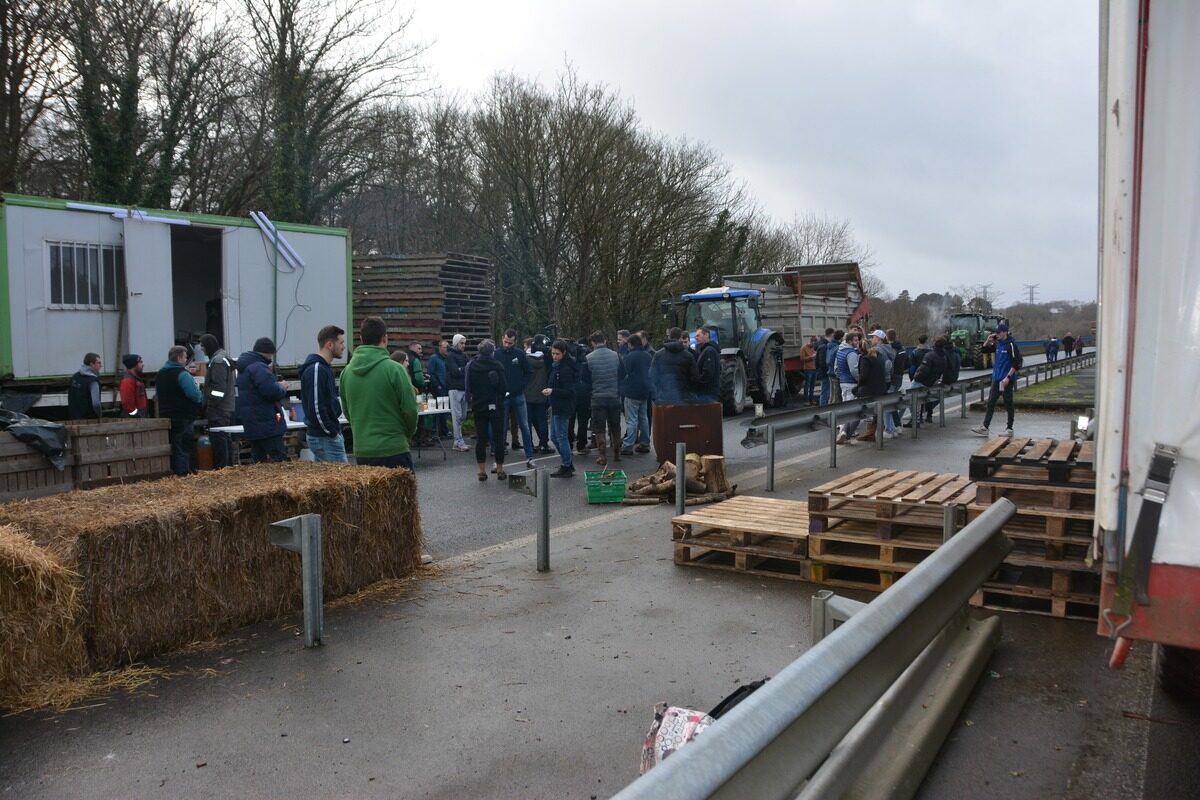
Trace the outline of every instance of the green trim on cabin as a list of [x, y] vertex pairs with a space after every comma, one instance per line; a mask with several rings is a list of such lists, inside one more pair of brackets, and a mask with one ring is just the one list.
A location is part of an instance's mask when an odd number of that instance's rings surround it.
[[14, 361], [13, 357], [9, 276], [8, 267], [6, 205], [0, 201], [0, 376], [12, 375], [14, 371]]
[[[5, 193], [2, 197], [4, 203], [23, 207], [62, 210], [78, 210], [69, 208], [69, 204], [76, 203], [134, 208], [152, 215], [168, 218], [186, 220], [199, 225], [223, 226], [255, 228], [256, 224], [248, 217], [234, 217], [129, 206], [113, 203], [100, 203], [93, 201], [82, 201], [53, 198], [47, 198]], [[342, 236], [349, 240], [349, 229], [305, 224], [272, 221], [280, 231]]]

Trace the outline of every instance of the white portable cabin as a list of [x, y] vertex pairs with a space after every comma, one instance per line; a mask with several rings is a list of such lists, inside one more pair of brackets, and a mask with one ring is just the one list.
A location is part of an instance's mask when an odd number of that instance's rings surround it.
[[298, 366], [316, 347], [316, 331], [329, 323], [350, 330], [351, 235], [344, 229], [283, 223], [276, 224], [280, 242], [251, 219], [121, 207], [6, 194], [0, 206], [0, 327], [9, 332], [0, 341], [0, 379], [44, 383], [76, 372], [86, 351], [100, 353], [107, 374], [120, 368], [120, 355], [136, 352], [143, 357], [147, 373], [156, 371], [179, 336], [214, 333], [235, 356], [264, 335], [275, 339], [279, 366]]

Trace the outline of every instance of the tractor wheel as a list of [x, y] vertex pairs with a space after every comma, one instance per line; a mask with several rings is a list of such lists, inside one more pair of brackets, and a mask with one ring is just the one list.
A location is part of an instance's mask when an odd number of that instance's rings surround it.
[[747, 403], [747, 378], [744, 364], [741, 358], [736, 357], [722, 359], [720, 391], [724, 414], [728, 416], [734, 416], [740, 414], [745, 410]]
[[760, 396], [755, 398], [756, 402], [760, 402], [767, 408], [776, 408], [784, 405], [786, 400], [786, 378], [782, 363], [782, 353], [778, 347], [772, 347], [764, 353], [759, 368], [758, 383]]
[[1195, 706], [1200, 708], [1200, 651], [1186, 648], [1166, 645], [1156, 645], [1156, 661], [1158, 681], [1164, 692], [1175, 700]]
[[978, 342], [970, 346], [968, 363], [971, 367], [979, 369], [986, 368], [985, 354], [981, 352], [981, 346]]

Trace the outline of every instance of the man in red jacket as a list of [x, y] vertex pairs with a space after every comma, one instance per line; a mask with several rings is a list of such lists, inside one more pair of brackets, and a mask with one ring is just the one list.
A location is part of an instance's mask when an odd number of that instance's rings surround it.
[[121, 359], [126, 371], [120, 383], [119, 392], [123, 416], [141, 418], [151, 416], [147, 396], [143, 375], [144, 365], [143, 359], [137, 354], [127, 354]]

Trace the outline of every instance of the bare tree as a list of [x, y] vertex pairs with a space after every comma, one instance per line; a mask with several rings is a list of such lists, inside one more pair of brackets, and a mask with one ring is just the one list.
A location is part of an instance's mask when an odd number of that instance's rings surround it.
[[63, 0], [0, 0], [0, 69], [4, 70], [0, 111], [0, 191], [16, 190], [28, 173], [35, 153], [33, 131], [50, 107], [61, 86], [54, 76], [54, 64], [57, 51], [57, 32], [61, 30], [65, 8]]

